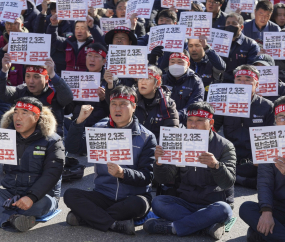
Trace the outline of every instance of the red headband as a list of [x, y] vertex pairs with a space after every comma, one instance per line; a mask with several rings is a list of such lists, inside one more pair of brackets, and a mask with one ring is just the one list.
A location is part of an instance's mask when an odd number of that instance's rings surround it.
[[28, 103], [23, 103], [25, 102], [18, 101], [15, 107], [15, 108], [19, 108], [24, 109], [31, 111], [36, 114], [40, 114], [40, 109], [32, 104]]
[[213, 114], [210, 113], [210, 112], [203, 110], [191, 110], [193, 111], [188, 111], [187, 115], [188, 117], [191, 116], [195, 116], [205, 118], [211, 119], [213, 118]]
[[48, 73], [46, 69], [41, 67], [39, 68], [37, 68], [37, 70], [32, 66], [28, 66], [30, 67], [26, 68], [26, 72], [31, 72], [40, 74], [45, 76], [49, 74]]
[[285, 105], [283, 104], [279, 105], [275, 108], [275, 115], [279, 114], [280, 113], [285, 111]]
[[247, 76], [249, 76], [253, 78], [257, 81], [258, 81], [258, 77], [257, 74], [249, 70], [240, 70], [235, 74], [235, 78], [238, 76], [242, 75]]
[[135, 103], [135, 97], [132, 95], [125, 95], [121, 94], [116, 96], [113, 95], [115, 94], [111, 95], [110, 100], [111, 101], [114, 99], [120, 98], [128, 100], [133, 103]]
[[189, 62], [189, 59], [185, 54], [181, 53], [174, 53], [170, 55], [169, 60], [173, 58], [179, 58], [186, 61], [187, 62]]
[[148, 75], [151, 76], [152, 76], [159, 81], [161, 80], [161, 76], [157, 75], [156, 75], [150, 70], [148, 70]]
[[105, 51], [104, 53], [104, 51], [100, 49], [101, 50], [97, 51], [92, 48], [88, 48], [87, 50], [87, 54], [91, 52], [92, 53], [96, 53], [100, 55], [104, 58], [106, 58], [107, 55]]

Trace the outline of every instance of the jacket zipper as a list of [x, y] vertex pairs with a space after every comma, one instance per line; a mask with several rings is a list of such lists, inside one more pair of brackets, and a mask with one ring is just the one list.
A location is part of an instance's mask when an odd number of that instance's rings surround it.
[[117, 188], [115, 200], [116, 202], [117, 200], [119, 187], [119, 181], [117, 177]]
[[29, 174], [29, 185], [30, 183], [30, 178], [31, 176]]

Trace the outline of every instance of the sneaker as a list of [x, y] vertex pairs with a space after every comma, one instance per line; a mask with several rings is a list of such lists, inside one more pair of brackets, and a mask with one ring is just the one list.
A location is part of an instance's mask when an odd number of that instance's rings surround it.
[[171, 221], [163, 220], [165, 219], [160, 219], [150, 218], [144, 223], [143, 227], [144, 231], [145, 231], [150, 234], [173, 234], [172, 228], [173, 230], [172, 224], [171, 226], [172, 222]]
[[261, 235], [256, 232], [250, 227], [249, 226], [247, 233], [247, 242], [265, 242], [265, 241], [262, 237]]
[[70, 211], [67, 216], [66, 219], [66, 223], [72, 226], [79, 226], [81, 221], [81, 219], [75, 215], [72, 211]]
[[36, 220], [34, 216], [26, 216], [18, 214], [13, 214], [9, 219], [10, 224], [16, 229], [21, 232], [23, 232], [27, 231], [33, 227], [34, 227], [36, 223]]
[[217, 240], [221, 239], [225, 232], [225, 225], [221, 223], [216, 223], [211, 226], [203, 230], [204, 234], [206, 234]]
[[135, 231], [134, 222], [132, 218], [131, 220], [117, 221], [115, 222], [115, 226], [112, 228], [110, 229], [112, 230], [119, 233], [122, 233], [130, 235], [135, 235]]

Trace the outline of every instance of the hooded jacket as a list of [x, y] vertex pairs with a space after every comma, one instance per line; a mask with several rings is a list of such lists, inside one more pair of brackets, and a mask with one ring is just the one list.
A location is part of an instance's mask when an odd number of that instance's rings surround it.
[[[61, 186], [61, 182], [60, 178], [63, 170], [63, 162], [65, 158], [64, 147], [61, 138], [56, 133], [56, 121], [49, 108], [43, 106], [39, 121], [33, 134], [32, 134], [26, 139], [16, 132], [17, 154], [17, 165], [7, 165], [5, 164], [3, 169], [5, 176], [1, 183], [3, 187], [13, 195], [29, 196], [35, 203], [47, 194], [58, 199], [60, 198]], [[1, 128], [14, 129], [13, 119], [14, 107], [4, 114], [1, 123]]]
[[24, 15], [23, 13], [24, 21], [24, 27], [27, 28], [30, 33], [34, 33], [36, 29], [35, 28], [35, 24], [37, 16], [40, 12], [36, 7], [33, 1], [27, 0], [27, 10], [26, 8]]

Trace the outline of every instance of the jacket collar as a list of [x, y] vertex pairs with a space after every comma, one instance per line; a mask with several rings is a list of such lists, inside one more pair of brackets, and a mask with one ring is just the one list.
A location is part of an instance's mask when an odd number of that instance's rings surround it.
[[195, 62], [190, 56], [190, 63], [200, 64], [201, 63], [205, 63], [209, 62], [209, 59], [206, 53], [205, 52], [204, 58], [203, 56], [200, 62]]
[[[139, 126], [139, 122], [137, 117], [134, 114], [133, 116], [133, 122], [128, 126], [129, 127], [127, 128], [132, 130], [132, 135], [139, 135], [141, 134], [141, 130]], [[107, 127], [110, 128], [115, 128], [117, 127], [112, 127], [110, 124], [110, 119], [107, 124]]]
[[170, 74], [169, 70], [168, 69], [167, 75], [171, 82], [175, 85], [179, 85], [185, 81], [189, 76], [194, 76], [194, 72], [189, 68], [187, 70], [178, 80]]
[[245, 35], [241, 32], [240, 36], [234, 41], [240, 45], [242, 45], [242, 43], [243, 43], [245, 39]]

